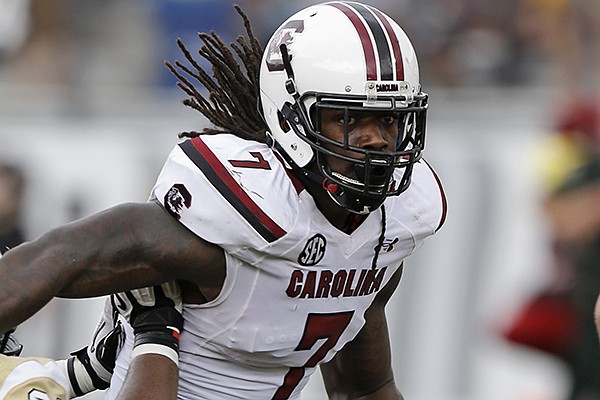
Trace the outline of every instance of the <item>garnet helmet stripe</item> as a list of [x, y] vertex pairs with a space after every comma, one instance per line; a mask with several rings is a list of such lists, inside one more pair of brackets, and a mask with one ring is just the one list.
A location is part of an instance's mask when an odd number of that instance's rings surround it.
[[340, 10], [349, 18], [356, 30], [360, 38], [364, 53], [367, 71], [367, 80], [382, 80], [386, 81], [395, 80], [404, 80], [404, 71], [402, 59], [402, 55], [397, 36], [387, 17], [380, 11], [372, 7], [357, 3], [351, 3], [333, 2], [328, 4]]
[[374, 49], [373, 44], [366, 28], [358, 16], [346, 5], [342, 3], [328, 3], [332, 6], [343, 12], [350, 20], [354, 26], [360, 38], [362, 44], [365, 57], [366, 66], [367, 80], [377, 80], [378, 75]]
[[396, 75], [396, 80], [400, 81], [404, 81], [404, 68], [402, 54], [398, 38], [386, 15], [374, 8], [370, 8], [377, 16], [383, 24], [387, 33], [391, 43], [395, 61]]
[[361, 4], [356, 3], [351, 6], [363, 17], [370, 29], [373, 35], [379, 56], [380, 75], [381, 75], [380, 80], [387, 81], [393, 80], [393, 74], [392, 59], [390, 50], [386, 36], [380, 22], [375, 17], [371, 11]]

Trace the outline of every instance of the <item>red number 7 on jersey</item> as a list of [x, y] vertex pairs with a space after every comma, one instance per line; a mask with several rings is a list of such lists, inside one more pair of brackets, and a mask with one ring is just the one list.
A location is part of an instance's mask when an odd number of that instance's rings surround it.
[[271, 168], [270, 164], [264, 159], [263, 155], [259, 152], [250, 152], [250, 155], [257, 160], [229, 160], [230, 164], [236, 167], [248, 168], [263, 169], [270, 170]]
[[305, 369], [315, 367], [318, 363], [324, 359], [327, 354], [335, 345], [344, 331], [348, 326], [355, 311], [349, 311], [333, 314], [309, 314], [307, 319], [302, 337], [295, 351], [310, 350], [316, 343], [319, 339], [325, 339], [323, 343], [302, 367], [292, 367], [285, 376], [283, 384], [279, 388], [271, 400], [283, 400], [288, 398], [304, 376]]

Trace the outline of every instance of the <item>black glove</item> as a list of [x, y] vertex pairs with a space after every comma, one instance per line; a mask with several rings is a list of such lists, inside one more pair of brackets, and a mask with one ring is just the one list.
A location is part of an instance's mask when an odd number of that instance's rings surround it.
[[179, 334], [183, 328], [182, 301], [180, 288], [174, 281], [160, 286], [150, 287], [117, 294], [112, 296], [112, 300], [119, 312], [130, 322], [135, 334], [132, 357], [148, 353], [160, 354], [168, 357], [178, 364], [179, 341]]

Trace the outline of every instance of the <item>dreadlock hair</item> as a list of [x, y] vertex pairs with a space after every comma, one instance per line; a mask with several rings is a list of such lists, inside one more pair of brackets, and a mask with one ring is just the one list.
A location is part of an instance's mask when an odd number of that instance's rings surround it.
[[[201, 133], [193, 131], [180, 133], [179, 137], [193, 137], [202, 134], [212, 134], [228, 132], [242, 138], [255, 140], [263, 143], [267, 141], [267, 126], [257, 108], [259, 73], [263, 50], [258, 40], [253, 33], [249, 19], [238, 5], [233, 5], [237, 12], [242, 17], [247, 37], [237, 36], [237, 43], [231, 42], [228, 47], [213, 30], [210, 34], [203, 32], [197, 33], [204, 44], [198, 53], [212, 65], [212, 76], [199, 65], [181, 39], [177, 39], [178, 46], [191, 65], [192, 69], [177, 60], [173, 64], [168, 61], [164, 63], [178, 79], [177, 86], [191, 97], [183, 100], [183, 104], [201, 112], [216, 128], [204, 128]], [[208, 92], [208, 99], [195, 87], [192, 81], [200, 83]], [[230, 49], [236, 53], [237, 59]]]
[[377, 267], [378, 258], [384, 243], [385, 238], [386, 226], [386, 210], [384, 204], [381, 207], [382, 218], [381, 216], [381, 230], [380, 235], [378, 239], [378, 242], [375, 248], [375, 253], [372, 262], [371, 267], [374, 271]]

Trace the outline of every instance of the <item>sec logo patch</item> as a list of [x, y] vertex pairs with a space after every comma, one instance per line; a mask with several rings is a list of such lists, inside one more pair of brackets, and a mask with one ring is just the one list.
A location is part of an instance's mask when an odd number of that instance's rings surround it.
[[312, 266], [317, 264], [321, 261], [324, 256], [326, 248], [326, 241], [325, 237], [321, 234], [316, 234], [308, 240], [303, 250], [300, 254], [298, 258], [298, 264], [305, 266]]

